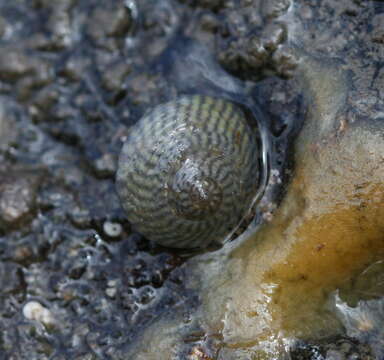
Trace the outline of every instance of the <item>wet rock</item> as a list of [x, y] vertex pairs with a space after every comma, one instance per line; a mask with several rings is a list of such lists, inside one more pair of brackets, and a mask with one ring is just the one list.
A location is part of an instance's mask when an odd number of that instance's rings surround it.
[[284, 14], [288, 9], [291, 4], [291, 0], [263, 0], [262, 5], [262, 11], [264, 16], [268, 18], [275, 18], [280, 16]]
[[275, 51], [279, 45], [283, 43], [286, 39], [287, 35], [287, 30], [285, 25], [281, 23], [269, 23], [264, 29], [261, 38], [265, 48], [271, 51]]
[[1, 52], [0, 57], [0, 80], [13, 82], [18, 79], [28, 74], [34, 73], [34, 67], [29, 58], [21, 50], [15, 49], [9, 48], [11, 49], [5, 49]]
[[13, 103], [9, 101], [9, 99], [0, 97], [0, 148], [6, 150], [8, 146], [12, 144], [16, 140], [18, 132], [17, 125], [18, 115], [17, 117], [17, 112]]
[[130, 95], [130, 101], [132, 105], [137, 106], [143, 111], [145, 110], [156, 95], [156, 90], [157, 86], [162, 86], [164, 83], [164, 79], [160, 76], [155, 74], [147, 73], [139, 73], [141, 74], [136, 74], [128, 79], [127, 84], [127, 91]]
[[[7, 25], [2, 37], [0, 60], [0, 153], [2, 165], [0, 176], [0, 280], [3, 290], [0, 295], [0, 356], [9, 359], [62, 359], [125, 358], [125, 351], [120, 344], [130, 343], [138, 328], [151, 320], [160, 309], [182, 301], [176, 290], [182, 285], [181, 276], [164, 299], [162, 289], [164, 282], [180, 262], [156, 249], [137, 234], [132, 234], [122, 212], [114, 187], [115, 158], [127, 131], [127, 124], [134, 122], [138, 116], [125, 90], [127, 78], [133, 73], [140, 75], [136, 65], [145, 67], [167, 47], [168, 32], [179, 22], [179, 7], [162, 6], [168, 2], [141, 2], [143, 9], [156, 8], [159, 12], [142, 11], [139, 18], [154, 19], [151, 29], [136, 28], [139, 34], [133, 38], [133, 20], [138, 14], [133, 2], [117, 1], [99, 5], [92, 0], [78, 1], [56, 1], [36, 0], [11, 3], [0, 0], [1, 16]], [[41, 322], [27, 320], [23, 315], [23, 306], [33, 301], [38, 301], [41, 315], [50, 310], [55, 319], [55, 326], [45, 326], [47, 316], [40, 317]], [[137, 96], [145, 95], [149, 102], [160, 98], [154, 82], [152, 94], [144, 94], [146, 87], [137, 86]], [[46, 176], [34, 181], [39, 172], [34, 170], [43, 167]], [[161, 73], [156, 79], [160, 87], [167, 85]], [[90, 344], [99, 353], [95, 354], [90, 350]], [[127, 293], [136, 291], [132, 299]], [[142, 40], [147, 36], [151, 41]]]
[[4, 18], [0, 16], [0, 38], [5, 34], [7, 25], [5, 20]]
[[114, 45], [107, 39], [114, 37], [121, 37], [127, 34], [132, 27], [133, 21], [130, 10], [123, 2], [116, 2], [104, 7], [96, 7], [88, 20], [87, 31], [95, 43], [108, 48]]
[[[28, 76], [24, 77], [18, 82], [17, 86], [18, 98], [22, 101], [27, 100], [31, 95], [33, 91], [51, 83], [53, 78], [52, 66], [49, 62], [38, 59], [34, 61], [34, 76]], [[28, 62], [33, 64], [32, 60]]]
[[65, 62], [59, 70], [58, 73], [65, 78], [70, 81], [78, 81], [83, 78], [86, 70], [90, 67], [91, 63], [90, 59], [83, 57], [74, 55], [67, 58]]
[[35, 121], [50, 120], [50, 111], [53, 106], [58, 102], [60, 96], [59, 89], [54, 86], [47, 86], [41, 90], [35, 95], [29, 108], [30, 113], [32, 117]]
[[255, 36], [244, 39], [235, 39], [230, 42], [227, 49], [222, 52], [219, 59], [226, 67], [237, 73], [248, 74], [253, 71], [255, 72], [264, 66], [269, 56], [268, 52], [259, 38]]
[[290, 357], [294, 360], [355, 360], [359, 359], [370, 360], [374, 360], [375, 358], [369, 347], [359, 342], [355, 339], [346, 337], [338, 337], [336, 338], [331, 338], [325, 339], [321, 342], [317, 343], [299, 343], [294, 345], [290, 352]]
[[21, 360], [28, 358], [32, 360], [48, 360], [51, 354], [53, 354], [54, 350], [51, 344], [49, 344], [48, 338], [47, 334], [43, 331], [37, 326], [28, 324], [19, 324], [13, 331], [9, 331], [9, 338], [13, 337], [18, 336], [26, 340], [21, 347], [14, 349], [8, 349], [11, 351], [5, 353], [8, 359], [12, 359]]
[[382, 324], [384, 316], [383, 299], [363, 301], [359, 302], [356, 307], [350, 307], [336, 295], [335, 302], [337, 313], [343, 324], [349, 337], [356, 339], [370, 347], [372, 352], [378, 360], [384, 356], [384, 350], [382, 345], [384, 340], [384, 332], [382, 328]]
[[81, 207], [77, 207], [73, 209], [72, 208], [68, 215], [70, 219], [77, 228], [82, 229], [90, 228], [91, 226], [91, 221], [92, 219], [89, 210], [80, 208]]
[[[133, 55], [136, 65], [144, 65], [149, 58], [153, 59], [161, 54], [166, 48], [172, 40], [172, 37], [181, 26], [181, 22], [185, 13], [181, 6], [173, 6], [172, 2], [164, 1], [159, 2], [152, 2], [140, 3], [141, 15], [142, 13], [141, 42], [140, 53]], [[156, 42], [152, 40], [156, 38]]]
[[64, 48], [70, 45], [72, 40], [76, 37], [76, 27], [72, 26], [71, 11], [77, 0], [61, 0], [54, 3], [43, 0], [37, 0], [33, 2], [33, 6], [44, 13], [46, 17], [46, 21], [44, 24], [44, 34], [35, 34], [34, 38], [29, 40], [32, 46], [41, 50], [52, 51], [62, 50]]
[[36, 192], [40, 182], [41, 176], [38, 172], [18, 171], [20, 172], [14, 172], [8, 173], [2, 172], [0, 175], [1, 180], [0, 183], [0, 218], [2, 222], [8, 226], [15, 226], [20, 223], [30, 220], [33, 216], [36, 196]]
[[284, 46], [280, 46], [273, 54], [271, 61], [272, 60], [275, 70], [277, 74], [284, 78], [289, 78], [293, 76], [300, 60], [298, 56], [291, 49]]
[[123, 85], [125, 82], [127, 76], [132, 70], [132, 66], [128, 63], [124, 61], [121, 61], [117, 63], [108, 64], [105, 70], [102, 74], [102, 83], [106, 90], [116, 92], [122, 90]]
[[[20, 266], [13, 263], [5, 262], [0, 262], [0, 283], [1, 293], [3, 297], [7, 294], [12, 293], [16, 293], [24, 288], [24, 281], [22, 273]], [[6, 314], [2, 314], [3, 316]]]
[[180, 0], [180, 1], [185, 3], [189, 5], [189, 6], [200, 7], [209, 9], [213, 10], [217, 10], [222, 8], [225, 2], [224, 0]]
[[52, 34], [52, 41], [48, 44], [48, 49], [59, 49], [64, 48], [70, 45], [72, 40], [76, 35], [73, 30], [73, 27], [71, 21], [70, 12], [74, 2], [74, 0], [70, 0], [66, 1], [61, 1], [57, 4], [51, 4], [52, 13], [49, 19], [48, 28]]
[[103, 178], [108, 177], [112, 177], [115, 175], [117, 168], [117, 158], [116, 154], [106, 153], [97, 158], [93, 163], [95, 172], [97, 177]]
[[384, 20], [384, 16], [383, 14], [379, 14], [374, 17], [372, 21], [372, 28], [373, 26], [372, 33], [372, 40], [375, 42], [382, 44], [384, 44], [384, 31], [381, 25], [382, 25]]
[[40, 34], [35, 34], [30, 37], [27, 41], [27, 44], [28, 48], [40, 51], [55, 51], [62, 48], [61, 47], [55, 40], [51, 35], [51, 37], [44, 34], [38, 33]]
[[291, 51], [288, 47], [282, 45], [286, 37], [286, 32], [283, 25], [274, 24], [269, 27], [269, 32], [259, 36], [253, 35], [231, 40], [223, 47], [219, 53], [219, 61], [230, 71], [236, 74], [240, 77], [245, 77], [255, 79], [259, 79], [264, 77], [272, 72], [284, 78], [289, 78], [293, 76], [298, 64], [299, 60], [298, 56]]
[[[287, 38], [287, 27], [285, 23], [269, 19], [267, 15], [265, 19], [247, 16], [251, 13], [258, 13], [257, 4], [252, 4], [244, 7], [239, 12], [235, 11], [226, 14], [226, 22], [223, 23], [222, 28], [217, 39], [218, 45], [218, 58], [220, 62], [226, 69], [242, 78], [251, 78], [257, 80], [266, 76], [270, 76], [271, 71], [275, 73], [279, 76], [287, 78], [292, 76], [294, 70], [297, 64], [297, 59], [283, 46]], [[276, 17], [281, 16], [285, 11], [276, 12]], [[277, 6], [278, 2], [274, 5], [270, 1], [268, 6]]]

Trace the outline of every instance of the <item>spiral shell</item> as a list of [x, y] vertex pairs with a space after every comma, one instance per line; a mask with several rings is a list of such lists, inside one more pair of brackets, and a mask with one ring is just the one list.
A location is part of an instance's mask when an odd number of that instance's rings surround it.
[[206, 96], [194, 95], [184, 97], [158, 106], [144, 116], [132, 129], [124, 145], [120, 156], [116, 182], [118, 193], [129, 220], [134, 227], [149, 239], [155, 241], [164, 246], [179, 248], [195, 248], [204, 247], [213, 242], [220, 242], [230, 234], [248, 212], [256, 194], [260, 175], [259, 152], [257, 141], [257, 130], [251, 127], [242, 108], [227, 100]]

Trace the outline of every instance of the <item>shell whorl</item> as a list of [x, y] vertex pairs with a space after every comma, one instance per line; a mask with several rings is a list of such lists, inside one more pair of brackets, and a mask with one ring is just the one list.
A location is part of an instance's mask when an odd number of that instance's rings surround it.
[[227, 100], [206, 96], [195, 95], [182, 97], [176, 100], [158, 106], [144, 116], [131, 130], [121, 152], [116, 180], [118, 193], [129, 220], [136, 229], [150, 239], [164, 246], [180, 248], [191, 248], [204, 247], [213, 241], [219, 241], [228, 236], [246, 214], [250, 207], [257, 191], [259, 176], [259, 151], [256, 138], [255, 129], [251, 128], [241, 107]]

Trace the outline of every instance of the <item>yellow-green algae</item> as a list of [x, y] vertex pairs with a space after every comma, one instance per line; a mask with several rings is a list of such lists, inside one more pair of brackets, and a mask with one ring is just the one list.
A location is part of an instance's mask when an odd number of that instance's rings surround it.
[[361, 124], [348, 124], [348, 119], [342, 116], [346, 99], [347, 77], [336, 63], [322, 65], [310, 59], [306, 59], [301, 66], [303, 92], [308, 94], [309, 109], [304, 128], [295, 147], [295, 174], [284, 199], [271, 222], [262, 226], [256, 233], [249, 232], [236, 242], [213, 254], [208, 254], [193, 258], [184, 266], [189, 275], [189, 286], [200, 294], [201, 306], [192, 316], [191, 322], [186, 324], [176, 315], [171, 319], [162, 319], [142, 335], [141, 341], [132, 354], [134, 359], [174, 359], [188, 335], [188, 326], [196, 326], [203, 330], [206, 335], [216, 339], [219, 344], [215, 358], [228, 360], [235, 359], [274, 359], [283, 355], [294, 338], [313, 338], [334, 334], [340, 330], [340, 325], [326, 305], [330, 294], [373, 262], [384, 258], [384, 142], [383, 129], [368, 122]]

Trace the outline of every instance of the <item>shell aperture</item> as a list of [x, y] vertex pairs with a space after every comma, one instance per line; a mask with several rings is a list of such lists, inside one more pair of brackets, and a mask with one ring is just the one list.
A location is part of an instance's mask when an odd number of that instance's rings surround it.
[[195, 95], [185, 96], [158, 106], [148, 113], [133, 126], [121, 152], [116, 180], [117, 190], [123, 206], [132, 225], [147, 238], [167, 247], [182, 248], [198, 248], [205, 247], [212, 242], [222, 242], [236, 227], [249, 210], [257, 193], [260, 174], [259, 157], [256, 129], [251, 128], [241, 107], [230, 101], [208, 96]]

